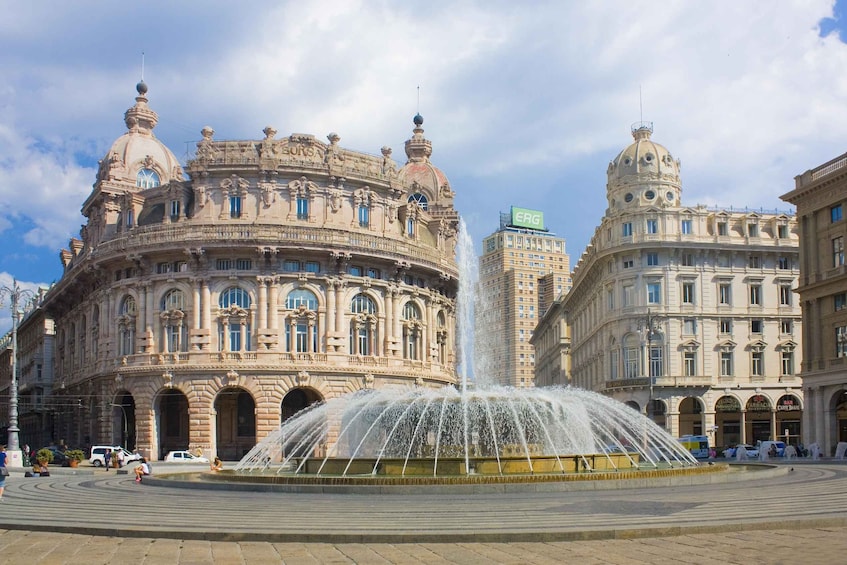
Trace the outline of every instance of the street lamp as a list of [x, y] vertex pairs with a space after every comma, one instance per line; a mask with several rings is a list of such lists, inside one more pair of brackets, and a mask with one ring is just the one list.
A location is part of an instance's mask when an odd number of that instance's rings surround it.
[[[648, 309], [646, 318], [639, 323], [639, 331], [642, 337], [642, 361], [646, 370], [645, 373], [649, 380], [648, 416], [652, 421], [654, 418], [653, 400], [654, 392], [654, 377], [652, 369], [652, 341], [655, 336], [661, 335], [661, 331], [659, 325], [661, 322], [661, 318], [652, 315], [650, 309]], [[646, 353], [644, 350], [646, 346]]]
[[9, 421], [7, 453], [9, 458], [6, 466], [15, 467], [23, 467], [19, 441], [18, 414], [18, 385], [17, 362], [17, 331], [20, 314], [18, 306], [22, 300], [35, 297], [35, 293], [30, 290], [21, 288], [14, 278], [11, 286], [0, 286], [0, 305], [8, 298], [11, 307], [12, 323], [12, 333], [11, 390], [9, 406]]

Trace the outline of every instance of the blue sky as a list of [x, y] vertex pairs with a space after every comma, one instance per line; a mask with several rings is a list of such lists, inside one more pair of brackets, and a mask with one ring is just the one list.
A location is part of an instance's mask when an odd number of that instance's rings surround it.
[[[84, 0], [68, 2], [0, 0], [0, 229], [0, 285], [8, 286], [13, 276], [29, 287], [61, 278], [60, 252], [85, 222], [79, 211], [95, 179], [96, 163], [124, 131], [123, 112], [133, 104], [144, 51], [149, 104], [160, 116], [155, 132], [183, 161], [207, 124], [215, 129], [217, 139], [261, 139], [264, 126], [274, 126], [281, 137], [292, 133], [339, 134], [344, 147], [376, 154], [388, 144], [399, 162], [417, 110], [424, 116], [425, 136], [433, 142], [432, 161], [449, 175], [458, 206], [477, 244], [498, 226], [499, 213], [512, 205], [543, 210], [548, 228], [566, 239], [574, 265], [605, 210], [606, 165], [631, 141], [630, 124], [642, 119], [654, 122], [654, 138], [682, 161], [683, 203], [790, 210], [778, 197], [793, 188], [793, 177], [847, 151], [846, 0], [669, 2], [639, 1], [574, 2], [326, 0], [319, 2], [148, 1], [143, 3]], [[8, 309], [0, 310], [0, 332], [11, 326]]]

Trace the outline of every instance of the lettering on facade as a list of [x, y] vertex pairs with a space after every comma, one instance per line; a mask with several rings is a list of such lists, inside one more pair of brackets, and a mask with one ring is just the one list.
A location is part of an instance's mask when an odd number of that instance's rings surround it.
[[777, 411], [800, 411], [801, 407], [799, 402], [797, 398], [792, 396], [782, 396], [777, 405]]

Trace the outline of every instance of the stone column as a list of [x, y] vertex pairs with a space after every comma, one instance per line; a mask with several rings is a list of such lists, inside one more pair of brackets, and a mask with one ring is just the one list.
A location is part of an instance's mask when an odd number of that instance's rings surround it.
[[344, 302], [344, 286], [340, 281], [335, 288], [336, 296], [336, 332], [342, 337], [342, 343], [345, 332], [344, 323], [344, 314], [347, 306]]
[[327, 281], [326, 288], [326, 309], [325, 313], [326, 333], [328, 336], [334, 334], [336, 331], [335, 319], [336, 309], [336, 299], [334, 282], [330, 281]]
[[211, 294], [208, 280], [203, 280], [201, 284], [202, 306], [202, 329], [212, 331], [211, 322]]
[[393, 320], [395, 316], [394, 311], [394, 298], [396, 291], [394, 288], [389, 286], [385, 292], [385, 319], [388, 323], [385, 323], [385, 331], [383, 335], [383, 339], [386, 355], [391, 354], [390, 345], [394, 336], [392, 319]]
[[280, 281], [279, 277], [273, 276], [270, 281], [271, 286], [269, 296], [268, 312], [270, 328], [273, 329], [278, 329], [279, 325], [278, 321], [279, 289], [279, 285]]
[[746, 431], [746, 412], [743, 408], [739, 413], [740, 419], [740, 438], [739, 443], [743, 444], [747, 444]]
[[258, 320], [257, 325], [259, 330], [267, 329], [268, 315], [268, 300], [267, 277], [257, 277], [258, 293]]
[[192, 329], [200, 329], [201, 325], [201, 297], [200, 280], [196, 278], [192, 280], [193, 285], [192, 292]]

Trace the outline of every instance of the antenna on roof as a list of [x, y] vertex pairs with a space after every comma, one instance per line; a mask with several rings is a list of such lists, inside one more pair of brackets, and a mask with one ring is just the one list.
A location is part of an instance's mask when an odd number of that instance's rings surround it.
[[416, 113], [420, 114], [420, 87], [418, 84], [417, 89], [417, 108]]
[[639, 119], [642, 123], [643, 121], [643, 108], [642, 93], [642, 89], [640, 84], [639, 86], [639, 110], [640, 112]]
[[143, 50], [141, 54], [142, 55], [141, 60], [141, 79], [143, 82], [144, 74], [144, 58], [145, 54]]

